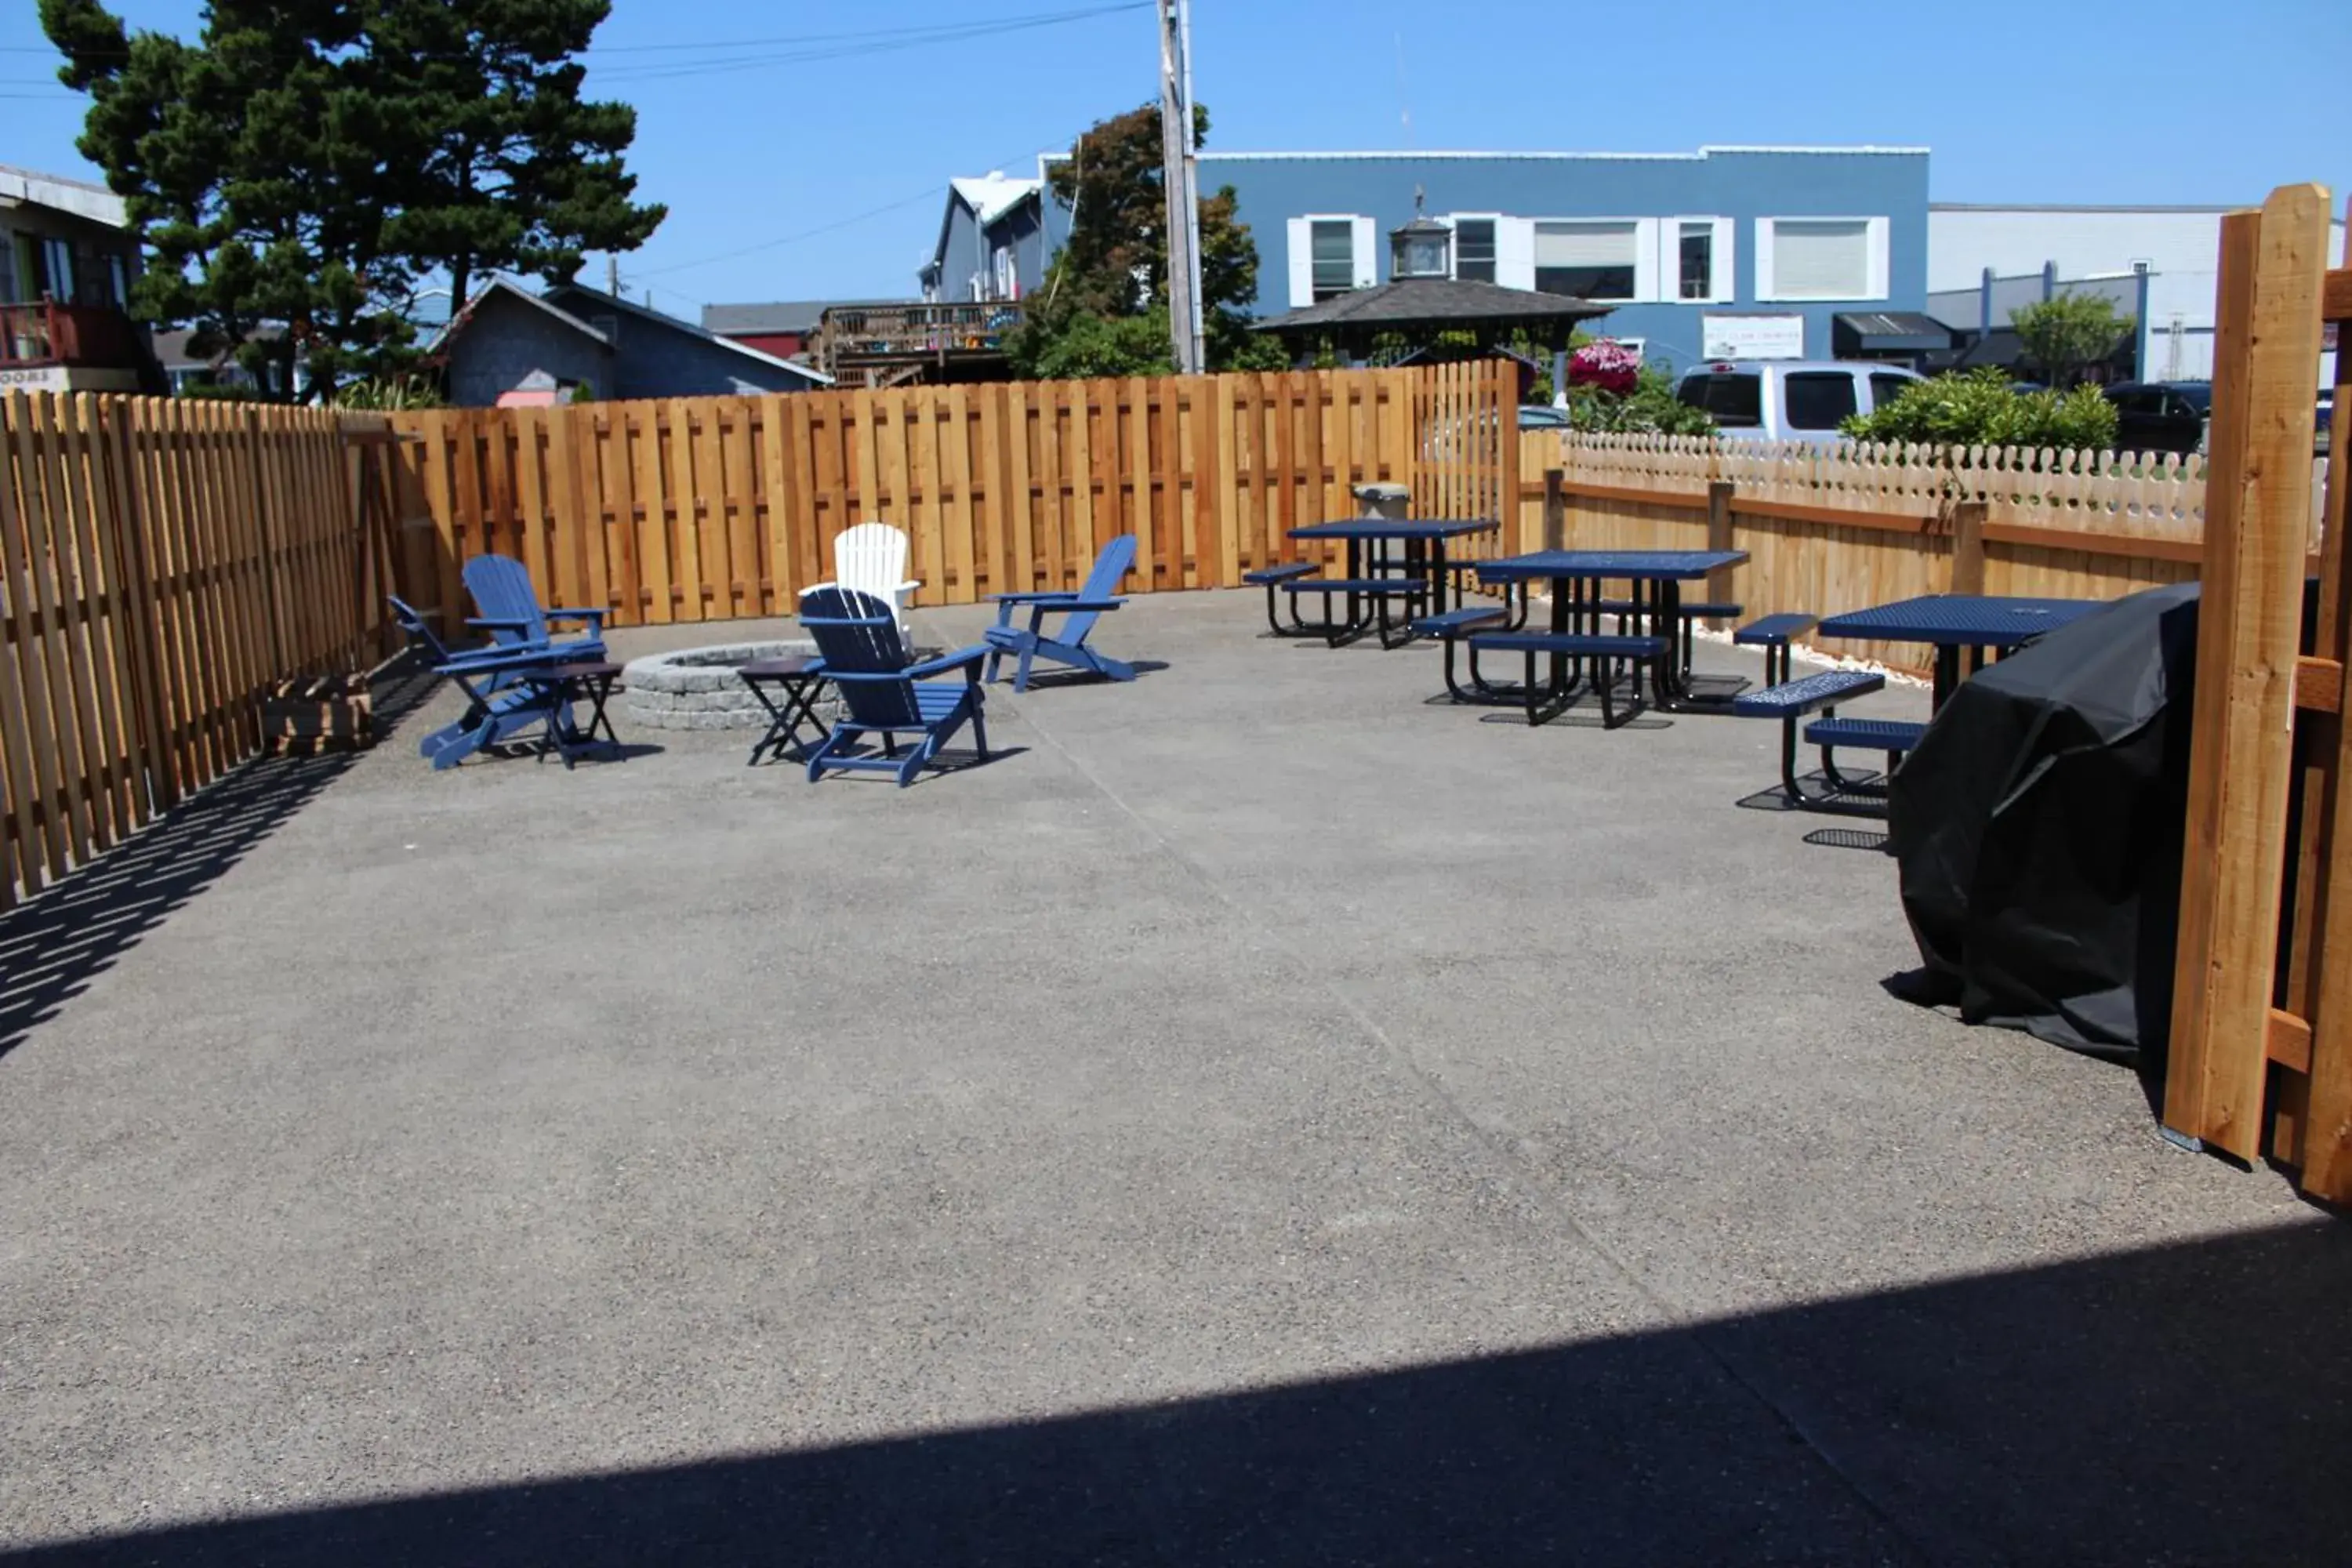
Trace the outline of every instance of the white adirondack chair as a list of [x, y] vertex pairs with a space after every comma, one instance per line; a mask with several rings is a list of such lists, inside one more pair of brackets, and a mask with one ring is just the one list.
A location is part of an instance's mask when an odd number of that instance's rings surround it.
[[835, 580], [803, 590], [803, 595], [835, 586], [870, 594], [891, 605], [902, 637], [908, 631], [908, 616], [919, 581], [907, 577], [910, 547], [907, 534], [899, 528], [877, 521], [867, 521], [845, 530], [834, 542]]

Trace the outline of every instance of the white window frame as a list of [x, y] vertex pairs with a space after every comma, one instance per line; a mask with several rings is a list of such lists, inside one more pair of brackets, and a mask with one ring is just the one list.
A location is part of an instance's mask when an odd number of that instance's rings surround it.
[[1302, 309], [1313, 304], [1313, 227], [1316, 223], [1346, 223], [1349, 225], [1353, 289], [1372, 288], [1378, 280], [1374, 220], [1366, 215], [1337, 213], [1307, 213], [1288, 218], [1286, 225], [1288, 249], [1289, 297], [1292, 309]]
[[1444, 220], [1455, 231], [1448, 249], [1449, 277], [1459, 278], [1459, 225], [1464, 220], [1487, 222], [1494, 226], [1494, 264], [1496, 271], [1495, 283], [1503, 284], [1505, 247], [1504, 226], [1511, 220], [1499, 212], [1461, 212], [1444, 215]]
[[1506, 215], [1496, 218], [1496, 281], [1499, 286], [1530, 291], [1534, 289], [1534, 218]]
[[[1597, 303], [1618, 304], [1654, 303], [1658, 300], [1659, 247], [1658, 219], [1627, 215], [1555, 215], [1527, 218], [1529, 263], [1528, 282], [1523, 287], [1534, 289], [1533, 246], [1539, 226], [1548, 224], [1611, 225], [1632, 226], [1635, 243], [1631, 296], [1622, 300], [1593, 300]], [[1497, 273], [1500, 280], [1502, 247], [1499, 224], [1497, 235]]]
[[[1755, 299], [1760, 302], [1802, 302], [1884, 301], [1889, 298], [1891, 284], [1890, 247], [1891, 223], [1887, 216], [1850, 214], [1802, 214], [1757, 218]], [[1862, 223], [1865, 229], [1865, 293], [1851, 296], [1791, 295], [1778, 289], [1773, 274], [1777, 225], [1783, 221], [1801, 223]]]
[[[1686, 305], [1717, 305], [1737, 301], [1736, 240], [1737, 220], [1714, 215], [1685, 215], [1659, 219], [1661, 267], [1659, 302]], [[1686, 298], [1681, 294], [1680, 243], [1684, 226], [1702, 224], [1712, 226], [1709, 289], [1704, 296]]]

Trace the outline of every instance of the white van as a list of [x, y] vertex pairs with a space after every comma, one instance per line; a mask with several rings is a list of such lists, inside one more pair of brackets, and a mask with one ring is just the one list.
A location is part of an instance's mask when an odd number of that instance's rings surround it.
[[1925, 378], [1897, 364], [1861, 362], [1748, 361], [1713, 363], [1695, 367], [1683, 377], [1676, 391], [1679, 402], [1708, 412], [1724, 436], [1737, 439], [1836, 441], [1840, 422], [1853, 415], [1868, 413], [1894, 398], [1905, 387]]

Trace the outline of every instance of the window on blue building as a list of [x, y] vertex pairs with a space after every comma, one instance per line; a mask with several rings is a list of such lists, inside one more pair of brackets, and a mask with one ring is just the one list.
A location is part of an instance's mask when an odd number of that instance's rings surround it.
[[1681, 223], [1679, 236], [1678, 297], [1686, 300], [1704, 300], [1713, 298], [1714, 263], [1714, 223], [1710, 220]]
[[1351, 290], [1355, 280], [1355, 264], [1353, 249], [1353, 225], [1349, 219], [1316, 219], [1311, 226], [1312, 300], [1318, 303]]
[[1634, 297], [1639, 225], [1632, 221], [1548, 221], [1536, 223], [1534, 236], [1535, 286], [1538, 291], [1596, 300], [1632, 300]]
[[1460, 219], [1455, 222], [1454, 246], [1455, 277], [1459, 279], [1493, 283], [1496, 281], [1496, 225], [1493, 219]]

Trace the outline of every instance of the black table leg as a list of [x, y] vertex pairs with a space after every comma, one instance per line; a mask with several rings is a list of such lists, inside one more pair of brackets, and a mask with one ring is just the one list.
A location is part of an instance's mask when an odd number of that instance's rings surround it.
[[[1351, 581], [1360, 580], [1364, 573], [1362, 542], [1354, 538], [1347, 540], [1347, 576]], [[1350, 631], [1360, 633], [1364, 625], [1363, 614], [1359, 595], [1351, 591], [1347, 595], [1346, 620]]]
[[1938, 645], [1937, 648], [1934, 679], [1931, 696], [1931, 711], [1939, 710], [1960, 681], [1960, 648], [1956, 645]]
[[1679, 582], [1663, 577], [1652, 584], [1653, 635], [1664, 638], [1666, 651], [1658, 658], [1655, 678], [1658, 706], [1673, 709], [1685, 700], [1687, 671], [1677, 671], [1680, 619]]
[[583, 741], [593, 743], [601, 731], [604, 742], [617, 750], [619, 746], [616, 734], [612, 728], [607, 710], [607, 705], [614, 682], [613, 675], [587, 678], [583, 682], [585, 698], [592, 705], [591, 720], [583, 732]]
[[[820, 736], [826, 730], [814, 705], [824, 687], [822, 677], [813, 679], [798, 679], [747, 680], [747, 684], [771, 717], [771, 723], [765, 734], [753, 745], [746, 766], [757, 764], [764, 750], [780, 758], [789, 747], [799, 752], [805, 746], [797, 734], [800, 724], [804, 719]], [[782, 706], [770, 699], [764, 688], [772, 682], [780, 687], [783, 699]]]

